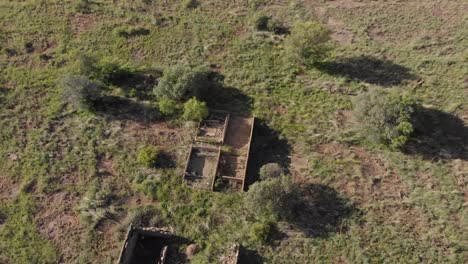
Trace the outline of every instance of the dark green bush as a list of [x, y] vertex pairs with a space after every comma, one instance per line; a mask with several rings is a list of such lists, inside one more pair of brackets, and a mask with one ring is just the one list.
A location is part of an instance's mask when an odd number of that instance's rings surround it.
[[183, 66], [175, 66], [165, 70], [163, 76], [159, 81], [158, 85], [154, 89], [155, 95], [159, 98], [165, 98], [181, 102], [193, 97], [201, 98], [201, 97], [209, 83], [207, 77], [207, 73], [202, 70], [198, 70]]
[[140, 164], [145, 166], [149, 168], [155, 167], [157, 163], [160, 152], [156, 147], [152, 146], [146, 146], [140, 150], [138, 155], [137, 160]]
[[374, 89], [357, 97], [354, 102], [355, 106], [355, 116], [363, 133], [371, 140], [375, 142], [380, 143], [396, 148], [403, 146], [410, 137], [413, 131], [413, 126], [410, 121], [411, 116], [414, 111], [416, 104], [415, 99], [408, 93], [397, 90]]
[[278, 164], [276, 163], [270, 163], [263, 165], [260, 169], [260, 173], [259, 171], [260, 177], [263, 181], [264, 180], [272, 178], [276, 178], [282, 176], [284, 172], [283, 168]]
[[192, 98], [185, 103], [184, 104], [184, 110], [183, 117], [185, 120], [196, 121], [200, 121], [208, 117], [209, 113], [209, 110], [205, 102], [198, 101], [196, 98]]
[[321, 25], [314, 22], [302, 22], [294, 25], [290, 35], [286, 41], [286, 47], [292, 58], [298, 62], [308, 66], [314, 65], [327, 57], [331, 49], [330, 40], [331, 31]]
[[71, 104], [79, 108], [84, 109], [88, 109], [92, 108], [97, 101], [101, 99], [101, 88], [100, 84], [92, 81], [88, 78], [84, 76], [76, 76], [68, 75], [63, 77], [59, 81], [59, 85], [62, 91], [62, 95], [64, 99]]

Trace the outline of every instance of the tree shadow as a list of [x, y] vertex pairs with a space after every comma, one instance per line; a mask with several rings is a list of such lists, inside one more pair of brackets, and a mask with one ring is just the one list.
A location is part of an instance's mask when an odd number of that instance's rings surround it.
[[306, 183], [299, 187], [302, 195], [302, 199], [295, 208], [292, 214], [287, 219], [288, 223], [302, 231], [307, 237], [328, 237], [331, 232], [346, 231], [346, 226], [343, 225], [343, 221], [351, 216], [357, 209], [352, 205], [350, 201], [338, 194], [335, 189], [325, 185]]
[[260, 264], [264, 263], [264, 261], [263, 257], [253, 250], [250, 250], [242, 246], [240, 246], [239, 251], [239, 255], [238, 262], [236, 263], [243, 264]]
[[124, 91], [126, 96], [138, 98], [140, 100], [154, 100], [153, 89], [157, 82], [157, 78], [161, 77], [162, 73], [157, 70], [135, 71], [128, 69], [115, 66], [116, 68], [110, 76], [109, 74], [107, 81], [111, 84], [116, 86], [120, 88]]
[[255, 123], [252, 139], [247, 170], [246, 182], [247, 190], [250, 185], [259, 180], [259, 171], [262, 166], [268, 163], [277, 163], [286, 169], [290, 167], [291, 160], [290, 155], [292, 148], [286, 139], [281, 138], [279, 133], [268, 126], [268, 124], [263, 120], [257, 119]]
[[126, 98], [115, 96], [104, 96], [93, 105], [93, 111], [97, 114], [113, 120], [131, 120], [142, 123], [146, 123], [154, 121], [160, 119], [161, 115], [158, 109], [151, 104], [147, 102], [141, 102], [134, 100]]
[[354, 80], [357, 80], [372, 84], [384, 86], [390, 86], [397, 85], [406, 80], [411, 80], [417, 77], [411, 73], [410, 69], [387, 60], [383, 60], [368, 56], [359, 56], [361, 57], [342, 58], [334, 62], [325, 62], [318, 65], [318, 68], [323, 71], [333, 75], [341, 75]]
[[209, 82], [206, 89], [207, 89], [201, 99], [205, 101], [210, 108], [220, 110], [227, 111], [236, 114], [247, 116], [251, 114], [253, 99], [247, 95], [237, 88], [225, 86], [224, 81], [224, 76], [218, 73], [213, 71], [208, 74], [208, 80]]
[[162, 151], [163, 152], [159, 153], [157, 160], [155, 165], [156, 165], [157, 168], [167, 169], [170, 168], [175, 168], [176, 166], [176, 161], [175, 163], [176, 158], [177, 157], [175, 157], [169, 153]]
[[414, 129], [414, 135], [403, 148], [403, 153], [414, 155], [422, 155], [423, 159], [432, 160], [457, 159], [468, 160], [468, 128], [464, 123], [464, 121], [456, 116], [449, 113], [434, 109], [419, 107], [413, 115], [412, 122]]

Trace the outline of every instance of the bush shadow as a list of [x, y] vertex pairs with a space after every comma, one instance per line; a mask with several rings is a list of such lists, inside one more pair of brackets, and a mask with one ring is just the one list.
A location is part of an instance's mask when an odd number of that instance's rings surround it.
[[126, 98], [115, 96], [103, 96], [98, 101], [94, 103], [93, 110], [96, 114], [101, 115], [112, 120], [131, 120], [142, 123], [148, 123], [160, 119], [161, 115], [159, 111], [156, 107], [151, 104], [147, 102], [141, 102], [134, 100]]
[[246, 182], [247, 190], [250, 185], [259, 180], [259, 171], [262, 166], [268, 163], [277, 163], [286, 169], [290, 167], [291, 161], [290, 156], [292, 149], [292, 147], [286, 139], [281, 138], [279, 133], [268, 126], [265, 120], [257, 119], [255, 123], [250, 150], [250, 153], [247, 170]]
[[344, 220], [348, 218], [358, 210], [352, 205], [350, 201], [338, 194], [335, 189], [325, 185], [306, 183], [299, 186], [302, 198], [291, 214], [286, 220], [290, 224], [295, 228], [299, 229], [308, 237], [320, 237], [324, 238], [328, 237], [330, 233], [342, 231], [346, 231], [346, 226], [344, 226]]
[[365, 82], [371, 84], [386, 86], [398, 85], [406, 80], [412, 80], [417, 77], [411, 73], [410, 69], [387, 60], [383, 60], [368, 56], [358, 56], [360, 57], [342, 58], [332, 62], [325, 62], [317, 65], [319, 69], [329, 74], [344, 76], [351, 79]]
[[434, 109], [418, 107], [412, 117], [412, 122], [414, 129], [414, 135], [402, 149], [404, 153], [412, 155], [421, 155], [424, 159], [431, 160], [457, 159], [468, 160], [468, 129], [463, 120], [456, 116], [449, 113]]

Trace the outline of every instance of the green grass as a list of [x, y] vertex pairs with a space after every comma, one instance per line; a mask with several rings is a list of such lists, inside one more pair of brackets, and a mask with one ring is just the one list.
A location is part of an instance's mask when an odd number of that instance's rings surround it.
[[[459, 179], [465, 176], [466, 160], [446, 159], [441, 161], [429, 160], [417, 155], [409, 155], [370, 143], [356, 136], [352, 129], [337, 126], [337, 111], [351, 111], [353, 96], [372, 87], [391, 89], [395, 87], [412, 91], [421, 104], [462, 117], [466, 125], [467, 106], [466, 79], [468, 73], [466, 16], [462, 11], [462, 1], [430, 1], [401, 3], [362, 1], [355, 7], [344, 7], [333, 1], [296, 1], [277, 4], [282, 1], [204, 1], [196, 8], [183, 8], [183, 1], [91, 1], [89, 14], [77, 14], [74, 1], [47, 1], [29, 0], [16, 3], [0, 0], [0, 179], [15, 181], [22, 191], [10, 200], [0, 204], [0, 211], [7, 221], [0, 225], [0, 260], [13, 263], [50, 263], [63, 256], [64, 245], [41, 236], [35, 225], [38, 196], [64, 191], [77, 199], [72, 210], [78, 215], [83, 199], [97, 187], [110, 188], [112, 195], [107, 206], [114, 209], [112, 216], [92, 224], [82, 220], [84, 243], [79, 245], [82, 251], [63, 257], [83, 262], [104, 263], [115, 261], [121, 241], [107, 238], [133, 208], [126, 202], [138, 199], [155, 210], [158, 222], [200, 245], [202, 251], [194, 257], [193, 263], [214, 263], [231, 242], [237, 242], [258, 253], [269, 263], [325, 263], [345, 261], [352, 263], [461, 263], [466, 256], [466, 242], [462, 231], [465, 224], [463, 194], [465, 190]], [[77, 72], [77, 58], [82, 52], [101, 62], [112, 62], [130, 69], [160, 69], [177, 64], [213, 67], [224, 77], [224, 86], [233, 88], [246, 95], [252, 103], [252, 109], [241, 99], [229, 100], [228, 107], [243, 112], [250, 110], [260, 119], [265, 120], [294, 147], [293, 153], [307, 158], [312, 166], [305, 177], [308, 181], [329, 186], [358, 207], [358, 212], [343, 220], [342, 228], [323, 237], [309, 237], [297, 230], [290, 231], [282, 221], [277, 226], [288, 236], [261, 246], [250, 238], [251, 227], [256, 221], [243, 209], [242, 194], [205, 193], [187, 189], [181, 182], [180, 174], [190, 137], [183, 135], [176, 145], [168, 138], [153, 136], [158, 132], [121, 116], [89, 111], [77, 111], [63, 101], [56, 81], [61, 75]], [[346, 29], [355, 41], [336, 46], [329, 64], [344, 58], [367, 56], [388, 60], [405, 68], [424, 83], [413, 90], [416, 80], [404, 80], [398, 84], [387, 86], [347, 76], [295, 65], [286, 54], [282, 37], [266, 32], [255, 32], [250, 21], [261, 11], [287, 26], [314, 17], [314, 6], [319, 20], [326, 22], [328, 16], [343, 24], [330, 23], [333, 30]], [[387, 176], [396, 175], [400, 179], [373, 193], [369, 192], [377, 175], [366, 176], [361, 167], [362, 161], [358, 155], [350, 153], [340, 157], [315, 152], [319, 144], [336, 142], [358, 146], [383, 162]], [[146, 145], [157, 145], [177, 156], [178, 168], [144, 168], [137, 163], [138, 149]], [[132, 95], [131, 91], [114, 83], [104, 92], [110, 95]], [[180, 120], [166, 123], [187, 134], [191, 131]], [[33, 43], [34, 51], [30, 53], [26, 50], [26, 43]], [[40, 58], [41, 53], [52, 56], [47, 62]], [[134, 29], [148, 29], [147, 33], [137, 34]], [[7, 51], [14, 49], [18, 55], [10, 56]], [[8, 158], [14, 153], [19, 159]]]

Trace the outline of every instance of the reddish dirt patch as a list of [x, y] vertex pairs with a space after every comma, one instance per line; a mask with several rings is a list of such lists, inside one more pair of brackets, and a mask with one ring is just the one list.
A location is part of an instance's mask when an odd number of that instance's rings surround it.
[[354, 39], [354, 35], [350, 30], [346, 28], [346, 26], [343, 22], [338, 20], [331, 17], [329, 17], [327, 23], [327, 24], [333, 31], [332, 35], [332, 39], [342, 45], [349, 44], [353, 43], [355, 41]]
[[81, 225], [78, 217], [73, 210], [79, 198], [65, 191], [61, 191], [45, 196], [39, 197], [37, 202], [39, 206], [38, 211], [39, 213], [35, 216], [39, 232], [44, 236], [53, 241], [59, 250], [62, 263], [69, 263], [74, 261], [79, 254], [81, 249], [81, 242], [84, 238], [84, 229]]
[[136, 122], [130, 121], [122, 124], [122, 133], [123, 139], [127, 139], [131, 142], [134, 141], [134, 138], [138, 138], [143, 141], [149, 144], [157, 145], [161, 145], [176, 146], [182, 142], [189, 142], [191, 138], [191, 130], [178, 127], [172, 127], [165, 123], [158, 123], [144, 124]]
[[329, 5], [334, 6], [332, 7], [349, 8], [355, 8], [362, 7], [366, 5], [366, 3], [362, 1], [348, 0], [334, 0], [330, 1], [327, 1]]
[[351, 162], [359, 164], [360, 176], [355, 176], [351, 178], [347, 177], [341, 177], [337, 182], [338, 190], [344, 191], [348, 197], [353, 197], [354, 200], [364, 205], [369, 205], [379, 200], [390, 199], [394, 199], [398, 200], [407, 195], [407, 188], [402, 181], [401, 177], [388, 168], [384, 160], [376, 154], [369, 153], [358, 147], [350, 147], [335, 143], [321, 144], [317, 147], [316, 151], [321, 154], [323, 160], [331, 159]]
[[385, 32], [383, 31], [382, 26], [378, 23], [374, 22], [368, 27], [367, 32], [368, 36], [374, 40], [380, 43], [384, 43], [386, 40], [385, 36]]
[[74, 32], [79, 35], [94, 28], [97, 25], [101, 18], [95, 14], [84, 14], [76, 13], [72, 18], [72, 23], [74, 26]]
[[0, 202], [6, 202], [12, 200], [19, 194], [20, 188], [19, 183], [10, 178], [6, 176], [0, 176]]

